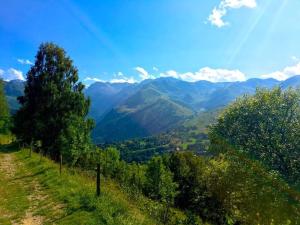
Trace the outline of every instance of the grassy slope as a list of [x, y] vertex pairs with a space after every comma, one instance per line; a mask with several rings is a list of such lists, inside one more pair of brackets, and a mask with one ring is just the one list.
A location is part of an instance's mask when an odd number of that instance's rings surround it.
[[[94, 192], [94, 183], [92, 179], [87, 176], [83, 176], [78, 172], [65, 169], [60, 177], [58, 166], [48, 159], [42, 158], [41, 161], [39, 155], [33, 154], [31, 158], [28, 157], [28, 150], [24, 150], [16, 152], [10, 152], [7, 154], [3, 154], [4, 149], [2, 145], [0, 155], [1, 159], [7, 156], [13, 157], [18, 163], [16, 176], [21, 179], [16, 183], [10, 182], [11, 178], [5, 178], [4, 172], [0, 173], [0, 200], [2, 204], [0, 208], [0, 224], [10, 224], [9, 221], [14, 220], [20, 221], [21, 218], [25, 217], [28, 211], [30, 203], [30, 193], [36, 185], [29, 182], [33, 179], [41, 186], [40, 191], [41, 198], [35, 201], [39, 205], [32, 213], [43, 218], [45, 224], [77, 224], [86, 224], [90, 225], [95, 224], [157, 224], [157, 222], [151, 219], [146, 212], [147, 208], [147, 204], [143, 204], [144, 209], [141, 209], [141, 203], [145, 203], [145, 199], [137, 202], [129, 199], [114, 182], [108, 180], [102, 183], [102, 197], [96, 198]], [[49, 207], [40, 207], [44, 205]]]

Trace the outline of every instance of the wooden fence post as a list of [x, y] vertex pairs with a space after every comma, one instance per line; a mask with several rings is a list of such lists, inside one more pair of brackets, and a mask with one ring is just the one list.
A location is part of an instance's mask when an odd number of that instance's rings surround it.
[[101, 192], [100, 187], [100, 164], [101, 163], [97, 162], [97, 171], [96, 186], [96, 192], [97, 196], [100, 196], [100, 190]]

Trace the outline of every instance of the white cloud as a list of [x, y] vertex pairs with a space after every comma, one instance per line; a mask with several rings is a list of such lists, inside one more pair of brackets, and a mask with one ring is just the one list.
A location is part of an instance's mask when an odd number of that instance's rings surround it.
[[98, 82], [106, 82], [98, 78], [92, 77], [87, 77], [82, 81], [86, 81], [85, 82], [87, 81]]
[[142, 80], [149, 79], [150, 77], [149, 73], [143, 68], [141, 67], [136, 67], [134, 68], [138, 73], [139, 75]]
[[117, 72], [119, 73], [114, 74], [114, 77], [118, 77], [116, 78], [112, 79], [108, 82], [113, 83], [136, 83], [137, 81], [132, 77], [127, 77], [121, 72]]
[[89, 86], [93, 83], [98, 82], [102, 82], [119, 83], [136, 83], [137, 81], [132, 77], [127, 77], [121, 72], [119, 72], [114, 74], [114, 77], [117, 77], [118, 75], [118, 78], [110, 79], [112, 80], [107, 81], [94, 77], [87, 77], [83, 80], [84, 84], [88, 87]]
[[220, 4], [212, 10], [211, 14], [209, 15], [208, 20], [212, 25], [219, 27], [223, 27], [229, 24], [229, 23], [224, 21], [223, 18], [227, 13], [229, 9], [238, 9], [243, 7], [248, 8], [256, 8], [257, 5], [256, 0], [221, 0]]
[[5, 71], [3, 70], [0, 70], [0, 78], [1, 78], [6, 81], [14, 80], [19, 79], [17, 80], [22, 80], [24, 81], [25, 79], [23, 75], [23, 72], [15, 69], [13, 68], [11, 68]]
[[261, 78], [273, 78], [279, 80], [285, 80], [291, 77], [296, 75], [300, 75], [300, 62], [298, 61], [299, 62], [295, 65], [286, 67], [282, 70], [281, 71], [277, 71], [267, 74], [262, 75]]
[[33, 64], [30, 60], [26, 59], [17, 59], [17, 60], [20, 64], [27, 65], [33, 65]]
[[138, 72], [139, 76], [142, 80], [150, 79], [154, 79], [155, 77], [155, 76], [148, 73], [148, 71], [147, 71], [143, 68], [138, 66], [138, 67], [133, 68]]
[[224, 6], [224, 7], [233, 8], [242, 8], [240, 7], [255, 8], [257, 5], [256, 0], [222, 0], [221, 4], [225, 5]]
[[133, 77], [127, 78], [128, 77], [124, 77], [120, 79], [114, 79], [110, 80], [110, 83], [136, 83], [137, 82]]
[[180, 74], [179, 74], [174, 70], [170, 70], [162, 73], [160, 73], [160, 77], [172, 77], [178, 79], [180, 78]]
[[297, 62], [300, 61], [300, 59], [296, 56], [292, 56], [291, 58], [292, 60]]
[[158, 68], [154, 66], [152, 69], [154, 70], [152, 71], [156, 71], [156, 72], [160, 70]]
[[118, 71], [117, 76], [123, 77], [125, 75], [121, 72], [119, 72]]
[[214, 8], [212, 12], [209, 16], [208, 19], [211, 23], [212, 24], [218, 27], [222, 27], [228, 24], [223, 21], [222, 17], [225, 16], [227, 11], [223, 9], [223, 10], [215, 8]]
[[198, 81], [203, 80], [214, 82], [228, 82], [239, 81], [243, 81], [247, 80], [245, 74], [238, 70], [217, 69], [213, 69], [208, 67], [205, 67], [196, 72], [191, 72], [179, 73], [173, 70], [170, 70], [160, 74], [161, 77], [172, 77], [178, 79], [179, 79], [190, 82], [194, 82]]

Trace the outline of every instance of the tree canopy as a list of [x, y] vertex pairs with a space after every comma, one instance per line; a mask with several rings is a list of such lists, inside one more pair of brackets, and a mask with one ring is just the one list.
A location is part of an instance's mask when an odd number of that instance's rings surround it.
[[245, 96], [240, 98], [226, 109], [218, 119], [217, 123], [211, 127], [210, 138], [213, 145], [223, 141], [233, 146], [238, 150], [252, 157], [261, 161], [268, 167], [281, 173], [289, 181], [295, 183], [299, 182], [300, 178], [300, 94], [299, 90], [289, 89], [285, 91], [278, 87], [272, 90], [258, 89], [254, 96]]
[[43, 151], [51, 155], [51, 157], [56, 159], [59, 154], [63, 154], [76, 160], [79, 156], [78, 152], [84, 152], [89, 150], [91, 146], [90, 134], [93, 124], [92, 120], [86, 119], [89, 110], [90, 100], [86, 99], [83, 93], [84, 85], [78, 81], [78, 72], [77, 68], [73, 66], [72, 60], [68, 57], [63, 49], [52, 43], [45, 43], [40, 45], [34, 64], [27, 74], [26, 87], [25, 85], [24, 96], [18, 97], [21, 107], [15, 117], [15, 132], [19, 140], [28, 144], [34, 142], [40, 141], [42, 146]]

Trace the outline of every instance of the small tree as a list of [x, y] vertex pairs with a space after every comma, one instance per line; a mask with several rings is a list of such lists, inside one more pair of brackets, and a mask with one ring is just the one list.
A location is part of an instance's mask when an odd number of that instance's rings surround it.
[[177, 194], [177, 190], [178, 186], [173, 180], [173, 175], [171, 171], [165, 166], [161, 157], [153, 157], [149, 162], [146, 169], [146, 193], [152, 198], [159, 200], [165, 204], [165, 208], [162, 220], [165, 225], [169, 219], [169, 210], [172, 205]]
[[146, 177], [145, 191], [149, 197], [153, 198], [154, 199], [159, 200], [160, 198], [161, 178], [162, 173], [163, 174], [165, 167], [163, 164], [163, 161], [161, 157], [154, 157], [148, 162], [145, 175]]
[[170, 170], [165, 169], [162, 171], [161, 178], [161, 185], [160, 192], [161, 200], [165, 205], [165, 211], [163, 217], [163, 223], [165, 224], [167, 223], [169, 219], [169, 215], [170, 207], [174, 204], [174, 200], [177, 194], [178, 194], [177, 190], [178, 186], [173, 180], [173, 175]]
[[102, 153], [103, 171], [103, 175], [107, 177], [114, 177], [115, 175], [116, 170], [118, 169], [118, 165], [120, 161], [120, 154], [118, 150], [112, 147], [107, 147]]

